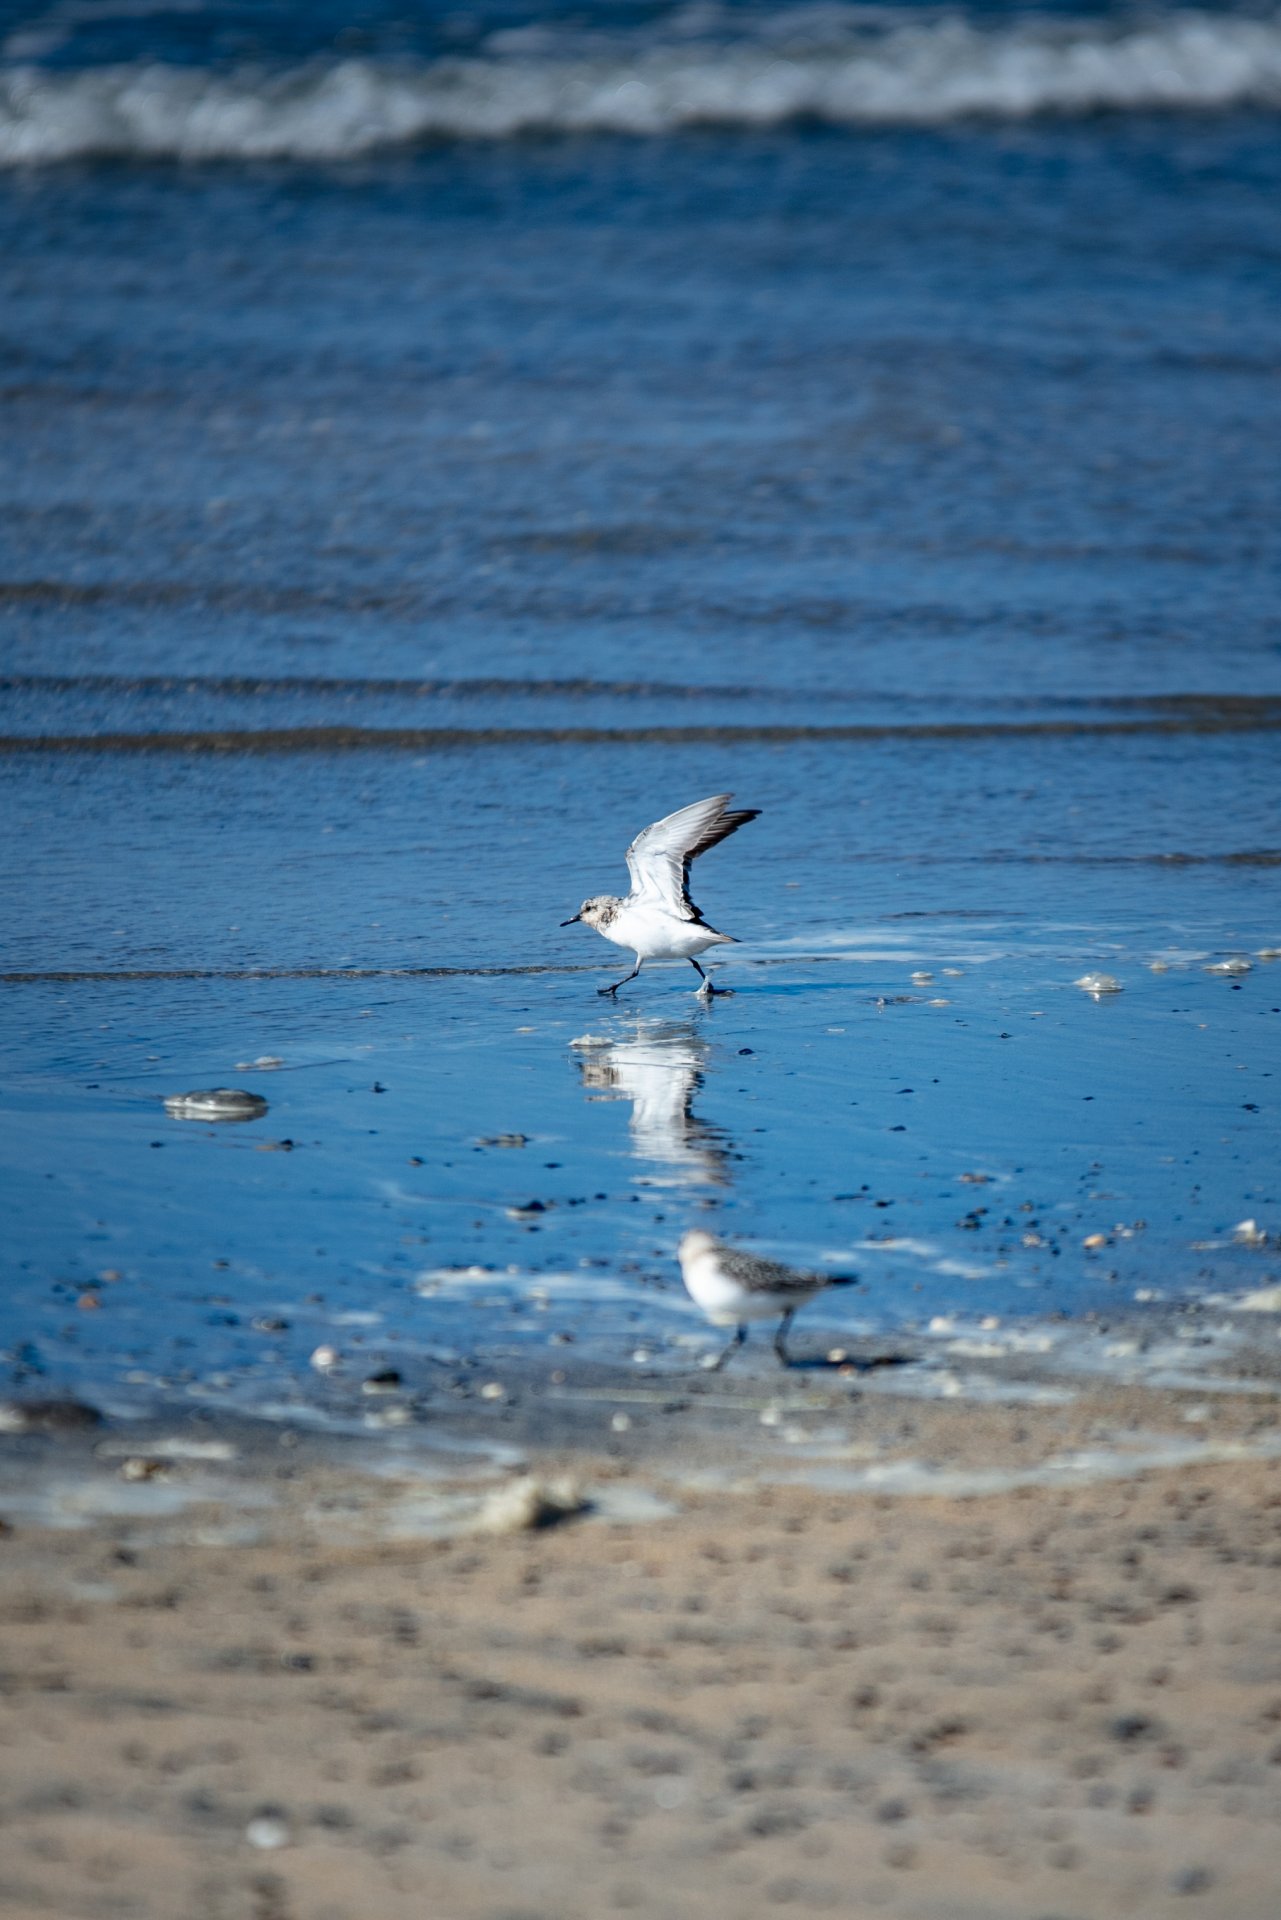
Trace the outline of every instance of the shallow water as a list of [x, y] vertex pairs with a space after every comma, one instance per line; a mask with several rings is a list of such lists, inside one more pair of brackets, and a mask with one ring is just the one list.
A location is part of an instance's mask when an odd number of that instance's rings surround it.
[[[1137, 1291], [1186, 1298], [1264, 1284], [1276, 1250], [1232, 1243], [1237, 1221], [1280, 1227], [1275, 1116], [1281, 974], [1265, 959], [1235, 978], [1203, 967], [1281, 945], [1276, 797], [1281, 658], [1275, 641], [1277, 145], [1273, 115], [1241, 113], [858, 132], [804, 129], [443, 148], [325, 169], [88, 167], [9, 175], [0, 189], [10, 461], [0, 482], [3, 1085], [8, 1227], [0, 1332], [9, 1374], [141, 1404], [163, 1384], [261, 1405], [278, 1397], [322, 1341], [347, 1354], [348, 1379], [390, 1361], [412, 1382], [509, 1359], [628, 1360], [678, 1372], [716, 1344], [681, 1293], [672, 1249], [693, 1219], [792, 1258], [858, 1269], [864, 1288], [807, 1310], [796, 1347], [909, 1320], [1110, 1311]], [[690, 969], [648, 968], [615, 1007], [594, 992], [629, 963], [567, 917], [585, 894], [621, 885], [626, 840], [657, 813], [725, 788], [763, 816], [695, 870], [695, 898], [742, 943], [723, 955], [734, 996], [699, 1007]], [[169, 1118], [164, 1096], [228, 1084], [262, 1093], [267, 1117], [218, 1127]], [[1125, 989], [1096, 1001], [1071, 984], [1095, 969]]]
[[[970, 1315], [1117, 1308], [1141, 1288], [1174, 1296], [1258, 1284], [1270, 1256], [1230, 1243], [1236, 1221], [1277, 1218], [1274, 1093], [1281, 974], [1267, 961], [1234, 978], [1203, 967], [1271, 939], [1259, 868], [1222, 858], [1198, 818], [1188, 748], [1125, 740], [1087, 757], [1102, 792], [1092, 800], [1069, 742], [790, 750], [720, 749], [699, 763], [704, 787], [735, 775], [763, 817], [706, 862], [698, 897], [743, 937], [716, 976], [736, 992], [702, 1008], [688, 968], [649, 967], [616, 1006], [594, 988], [625, 970], [592, 935], [556, 926], [585, 887], [611, 884], [624, 838], [654, 792], [684, 798], [678, 757], [665, 750], [594, 747], [397, 756], [160, 760], [148, 779], [117, 755], [15, 761], [22, 859], [40, 875], [12, 925], [5, 1057], [16, 1278], [4, 1331], [60, 1376], [223, 1376], [220, 1391], [266, 1390], [322, 1341], [412, 1367], [559, 1343], [556, 1364], [678, 1342], [673, 1363], [713, 1346], [680, 1293], [672, 1248], [690, 1220], [706, 1219], [783, 1255], [858, 1269], [866, 1286], [810, 1315], [847, 1332], [955, 1310]], [[1245, 827], [1266, 804], [1270, 742], [1198, 741], [1204, 782], [1233, 775]], [[249, 1087], [270, 1101], [263, 1121], [217, 1126], [170, 1119], [164, 1095], [220, 1084]], [[527, 793], [519, 819], [494, 796], [494, 760]], [[1101, 965], [1124, 991], [1095, 1000], [1071, 982]], [[568, 835], [557, 822], [593, 785], [607, 798]], [[1132, 792], [1150, 833], [1185, 857], [1155, 858], [1124, 798]], [[104, 1270], [100, 1311], [71, 1312], [76, 1292]], [[49, 927], [62, 921], [58, 977], [41, 977]]]

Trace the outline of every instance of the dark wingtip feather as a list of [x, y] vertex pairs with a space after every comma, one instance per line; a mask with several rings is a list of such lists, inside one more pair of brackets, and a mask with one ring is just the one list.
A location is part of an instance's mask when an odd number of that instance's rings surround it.
[[[706, 831], [700, 840], [685, 853], [682, 869], [682, 900], [691, 917], [703, 925], [701, 912], [692, 901], [689, 891], [689, 875], [692, 861], [734, 833], [738, 828], [759, 816], [760, 809], [741, 809], [722, 813]], [[716, 798], [727, 800], [733, 796], [725, 795]]]
[[741, 809], [725, 812], [711, 825], [698, 842], [686, 855], [686, 865], [731, 835], [741, 827], [760, 815], [760, 809]]

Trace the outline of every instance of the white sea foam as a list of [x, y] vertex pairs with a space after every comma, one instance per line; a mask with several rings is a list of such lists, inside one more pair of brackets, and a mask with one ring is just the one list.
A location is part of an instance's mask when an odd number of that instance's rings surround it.
[[932, 125], [968, 116], [1020, 119], [1037, 115], [1281, 105], [1281, 16], [1182, 10], [1122, 24], [1031, 16], [994, 26], [951, 15], [904, 25], [875, 25], [860, 7], [823, 7], [755, 17], [746, 27], [714, 19], [711, 32], [681, 13], [630, 34], [568, 36], [561, 30], [498, 35], [472, 56], [437, 60], [322, 58], [285, 71], [243, 68], [227, 71], [154, 63], [49, 70], [26, 60], [0, 69], [0, 167], [37, 166], [94, 156], [195, 161], [247, 159], [337, 160], [385, 147], [441, 139], [504, 139], [524, 134], [584, 131], [655, 135], [693, 126], [766, 127], [802, 118], [843, 125]]
[[[849, 1493], [892, 1494], [967, 1499], [999, 1494], [1023, 1487], [1088, 1486], [1099, 1482], [1128, 1479], [1148, 1472], [1277, 1458], [1281, 1451], [1281, 1438], [1270, 1434], [1251, 1441], [1187, 1439], [1155, 1433], [1133, 1435], [1117, 1445], [1082, 1449], [1050, 1458], [1028, 1467], [944, 1467], [932, 1462], [908, 1458], [871, 1465], [806, 1465], [800, 1473], [775, 1472], [760, 1476], [778, 1482], [799, 1481], [819, 1489]], [[692, 1475], [686, 1484], [699, 1484]]]

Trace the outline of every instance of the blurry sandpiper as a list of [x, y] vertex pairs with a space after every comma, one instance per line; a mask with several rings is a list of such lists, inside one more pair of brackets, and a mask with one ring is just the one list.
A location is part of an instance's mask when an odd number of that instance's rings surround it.
[[811, 1299], [828, 1288], [858, 1284], [856, 1276], [801, 1271], [724, 1244], [704, 1230], [687, 1231], [679, 1244], [678, 1255], [687, 1292], [714, 1325], [735, 1327], [734, 1337], [710, 1368], [717, 1371], [746, 1339], [748, 1321], [782, 1316], [772, 1344], [784, 1367], [793, 1364], [784, 1342], [794, 1314]]
[[720, 794], [689, 805], [647, 827], [629, 846], [626, 857], [633, 887], [628, 897], [601, 896], [589, 897], [563, 927], [580, 921], [596, 929], [606, 940], [635, 952], [636, 964], [629, 976], [597, 991], [611, 996], [637, 976], [646, 959], [688, 959], [701, 978], [700, 994], [710, 997], [716, 990], [694, 956], [717, 944], [733, 944], [733, 938], [709, 926], [687, 890], [691, 862], [757, 816], [760, 810], [729, 810], [730, 794]]

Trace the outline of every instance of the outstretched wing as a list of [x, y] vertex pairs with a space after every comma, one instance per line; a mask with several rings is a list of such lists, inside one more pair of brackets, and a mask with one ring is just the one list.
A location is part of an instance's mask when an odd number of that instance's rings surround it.
[[698, 922], [703, 918], [688, 893], [689, 869], [692, 861], [759, 815], [759, 810], [728, 810], [731, 794], [721, 794], [692, 804], [647, 827], [629, 846], [626, 857], [635, 892], [659, 904], [678, 918]]

